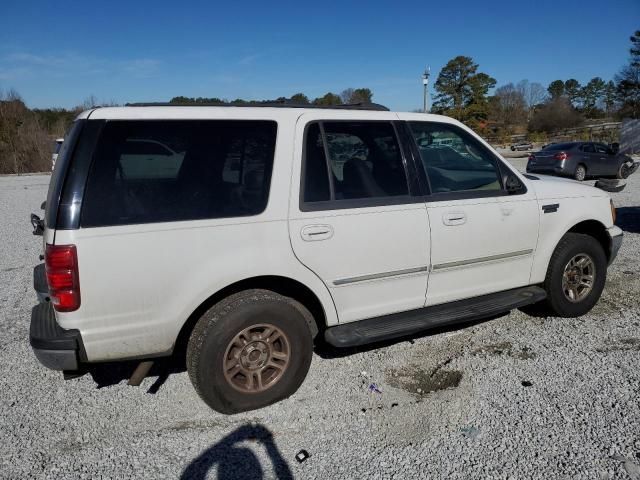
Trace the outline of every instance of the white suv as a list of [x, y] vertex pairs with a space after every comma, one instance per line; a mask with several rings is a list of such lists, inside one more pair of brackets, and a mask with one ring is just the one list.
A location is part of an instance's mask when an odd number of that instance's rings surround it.
[[78, 374], [90, 363], [128, 359], [147, 360], [186, 351], [186, 366], [196, 390], [210, 407], [226, 414], [258, 408], [288, 397], [301, 385], [310, 365], [314, 340], [320, 333], [330, 345], [346, 347], [411, 335], [432, 327], [486, 317], [533, 303], [557, 316], [573, 317], [586, 313], [596, 303], [604, 287], [607, 265], [614, 259], [622, 240], [622, 231], [614, 225], [615, 210], [605, 192], [570, 180], [519, 174], [482, 139], [456, 120], [436, 115], [391, 112], [375, 104], [335, 108], [135, 105], [116, 108], [101, 108], [81, 113], [66, 137], [50, 183], [45, 214], [45, 266], [35, 267], [35, 288], [51, 300], [33, 307], [30, 342], [40, 362], [50, 368]]

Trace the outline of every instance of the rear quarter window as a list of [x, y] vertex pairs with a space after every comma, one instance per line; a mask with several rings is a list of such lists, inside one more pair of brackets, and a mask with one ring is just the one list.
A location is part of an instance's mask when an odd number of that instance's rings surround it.
[[86, 120], [76, 120], [72, 125], [66, 134], [63, 143], [59, 144], [58, 157], [50, 181], [46, 200], [45, 221], [46, 226], [50, 228], [57, 228], [57, 222], [58, 210], [64, 184], [65, 177], [71, 161], [72, 154]]
[[81, 227], [93, 227], [257, 215], [265, 210], [268, 198], [278, 124], [272, 121], [186, 121], [110, 121], [104, 127], [94, 152], [82, 209]]

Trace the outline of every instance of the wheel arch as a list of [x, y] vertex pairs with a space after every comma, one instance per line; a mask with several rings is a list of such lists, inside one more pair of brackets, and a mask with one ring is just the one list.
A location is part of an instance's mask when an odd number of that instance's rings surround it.
[[[564, 236], [568, 233], [576, 233], [585, 234], [594, 237], [602, 246], [608, 261], [611, 259], [612, 251], [611, 241], [605, 224], [602, 220], [606, 212], [591, 211], [591, 215], [586, 218], [586, 211], [582, 217], [564, 220], [560, 217], [550, 217], [547, 221], [552, 223], [541, 224], [541, 230], [532, 268], [530, 279], [530, 284], [537, 284], [544, 281], [552, 255]], [[566, 201], [561, 207], [561, 213], [564, 206], [564, 212], [573, 208], [572, 202]], [[542, 217], [544, 222], [547, 217]], [[577, 206], [578, 202], [573, 202]]]
[[578, 233], [588, 235], [593, 237], [600, 243], [604, 250], [608, 261], [611, 259], [611, 239], [604, 224], [597, 220], [591, 219], [579, 222], [569, 229], [566, 233]]
[[249, 289], [260, 289], [269, 290], [294, 299], [306, 307], [312, 317], [307, 319], [314, 338], [327, 326], [327, 312], [318, 295], [311, 289], [299, 281], [288, 277], [275, 275], [262, 275], [239, 280], [217, 291], [204, 300], [189, 316], [183, 324], [176, 338], [173, 349], [173, 353], [186, 351], [186, 347], [190, 335], [199, 318], [212, 306], [230, 295]]

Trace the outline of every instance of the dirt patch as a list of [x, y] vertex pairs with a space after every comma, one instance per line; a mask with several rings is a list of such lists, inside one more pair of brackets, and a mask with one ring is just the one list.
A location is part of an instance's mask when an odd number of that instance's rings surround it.
[[172, 425], [162, 428], [162, 430], [176, 431], [193, 430], [205, 430], [220, 427], [226, 425], [222, 422], [210, 421], [191, 421], [187, 420], [187, 421], [178, 422]]
[[[461, 371], [444, 369], [442, 363], [430, 371], [426, 371], [417, 366], [411, 366], [400, 369], [393, 369], [387, 376], [388, 383], [394, 387], [402, 389], [412, 394], [419, 396], [430, 393], [457, 387], [460, 383], [463, 376]], [[446, 364], [450, 363], [450, 360], [444, 363]]]
[[629, 337], [631, 338], [623, 338], [613, 341], [609, 341], [605, 346], [596, 348], [595, 350], [600, 353], [606, 353], [620, 351], [640, 351], [640, 338]]
[[529, 347], [525, 346], [519, 349], [514, 347], [510, 342], [501, 342], [501, 343], [485, 345], [473, 350], [471, 353], [476, 356], [481, 355], [497, 356], [506, 355], [516, 359], [523, 360], [533, 359], [537, 356]]

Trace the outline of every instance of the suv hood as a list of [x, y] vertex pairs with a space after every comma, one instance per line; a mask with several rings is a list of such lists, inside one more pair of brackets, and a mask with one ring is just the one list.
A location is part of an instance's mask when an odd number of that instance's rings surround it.
[[526, 183], [533, 188], [539, 200], [567, 198], [584, 197], [608, 197], [607, 193], [595, 187], [573, 180], [559, 177], [540, 175], [536, 174], [537, 180], [530, 180]]

